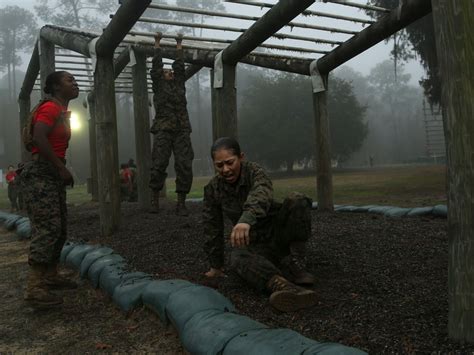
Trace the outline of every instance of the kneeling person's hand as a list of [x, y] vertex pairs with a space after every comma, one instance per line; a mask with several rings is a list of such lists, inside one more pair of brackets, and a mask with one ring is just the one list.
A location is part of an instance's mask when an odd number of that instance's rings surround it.
[[234, 226], [234, 227], [231, 234], [231, 243], [232, 247], [243, 247], [247, 245], [249, 245], [250, 241], [249, 232], [251, 227], [249, 224], [245, 223], [239, 223]]
[[217, 277], [221, 277], [225, 276], [224, 271], [222, 269], [210, 268], [210, 270], [204, 274], [206, 275], [204, 276], [211, 278]]

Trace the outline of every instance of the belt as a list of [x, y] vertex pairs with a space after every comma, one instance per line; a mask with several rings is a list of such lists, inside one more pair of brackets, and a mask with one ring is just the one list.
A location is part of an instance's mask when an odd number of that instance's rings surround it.
[[[47, 162], [51, 161], [40, 154], [33, 154], [32, 156], [32, 160], [35, 161], [41, 161]], [[64, 164], [66, 164], [66, 160], [63, 158], [57, 158]]]

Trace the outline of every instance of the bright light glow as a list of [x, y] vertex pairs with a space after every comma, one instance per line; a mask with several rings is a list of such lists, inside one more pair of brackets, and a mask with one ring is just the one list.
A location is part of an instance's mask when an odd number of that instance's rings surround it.
[[81, 129], [82, 125], [78, 115], [74, 112], [71, 112], [70, 121], [71, 130], [75, 131], [79, 131]]

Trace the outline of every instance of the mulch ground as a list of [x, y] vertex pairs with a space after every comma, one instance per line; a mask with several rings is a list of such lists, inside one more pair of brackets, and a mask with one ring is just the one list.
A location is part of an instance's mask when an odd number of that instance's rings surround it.
[[[398, 219], [369, 214], [342, 213], [322, 214], [314, 211], [312, 216], [313, 236], [310, 242], [309, 269], [318, 277], [314, 289], [320, 296], [320, 303], [311, 309], [288, 314], [278, 313], [269, 306], [267, 296], [254, 291], [229, 270], [218, 286], [219, 291], [230, 299], [241, 313], [273, 327], [290, 328], [318, 341], [337, 342], [362, 349], [372, 354], [387, 353], [424, 353], [458, 351], [474, 351], [474, 345], [463, 345], [450, 341], [447, 336], [447, 279], [448, 245], [445, 219], [421, 217]], [[121, 229], [111, 239], [101, 240], [127, 259], [134, 268], [152, 274], [161, 279], [179, 278], [198, 283], [204, 283], [202, 274], [209, 268], [202, 247], [204, 239], [200, 223], [201, 205], [188, 203], [191, 214], [188, 218], [174, 216], [172, 203], [164, 204], [163, 210], [159, 215], [139, 212], [136, 205], [124, 203]], [[71, 209], [69, 228], [71, 239], [98, 242], [99, 222], [96, 206], [89, 205]]]
[[76, 279], [80, 284], [79, 289], [63, 292], [64, 304], [54, 309], [38, 311], [31, 308], [23, 302], [23, 292], [26, 281], [27, 269], [28, 242], [19, 240], [14, 234], [0, 230], [0, 354], [87, 354], [99, 352], [116, 353], [142, 353], [181, 354], [185, 353], [174, 331], [163, 327], [155, 315], [143, 308], [126, 315], [115, 307], [113, 303], [99, 291], [92, 289], [88, 281]]

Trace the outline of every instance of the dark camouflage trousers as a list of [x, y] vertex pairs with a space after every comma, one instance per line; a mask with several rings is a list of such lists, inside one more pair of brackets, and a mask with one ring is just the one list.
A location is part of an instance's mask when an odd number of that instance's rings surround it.
[[18, 197], [18, 185], [17, 187], [14, 183], [10, 183], [8, 186], [8, 196], [11, 206], [12, 209], [18, 209], [18, 203], [17, 205]]
[[150, 189], [159, 191], [162, 189], [167, 176], [166, 170], [168, 166], [171, 153], [173, 153], [175, 162], [174, 166], [176, 174], [176, 192], [186, 194], [190, 191], [193, 179], [192, 164], [194, 157], [193, 149], [191, 143], [189, 131], [177, 131], [159, 130], [154, 136], [152, 155], [152, 163], [150, 185]]
[[234, 248], [231, 253], [231, 266], [239, 275], [253, 286], [261, 290], [265, 290], [268, 282], [274, 275], [282, 275], [279, 265], [282, 259], [290, 254], [290, 245], [294, 242], [305, 242], [311, 237], [311, 210], [312, 200], [299, 193], [291, 193], [283, 202], [282, 206], [278, 213], [275, 217], [266, 235], [259, 238], [251, 236], [251, 240], [258, 240], [245, 248]]
[[29, 259], [29, 264], [57, 264], [59, 261], [60, 254], [67, 237], [67, 217], [66, 194], [65, 186], [56, 169], [50, 162], [42, 161], [34, 161], [26, 164], [21, 174], [21, 182], [23, 194], [31, 224], [31, 237]]

